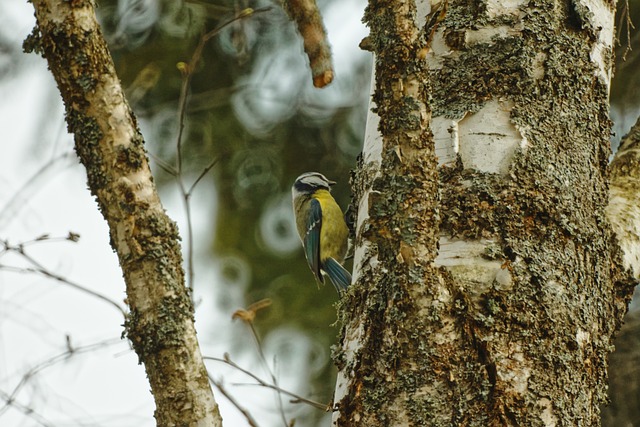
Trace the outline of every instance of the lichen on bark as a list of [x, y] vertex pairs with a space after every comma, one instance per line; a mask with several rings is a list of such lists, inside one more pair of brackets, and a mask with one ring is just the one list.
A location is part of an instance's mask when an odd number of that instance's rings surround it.
[[144, 144], [134, 116], [126, 101], [110, 54], [96, 19], [92, 1], [33, 0], [38, 26], [24, 43], [25, 50], [41, 53], [47, 61], [58, 86], [65, 105], [68, 130], [74, 134], [76, 153], [87, 171], [88, 184], [109, 227], [110, 242], [119, 259], [125, 280], [130, 313], [125, 321], [125, 331], [146, 370], [156, 403], [155, 417], [158, 425], [221, 426], [221, 419], [211, 389], [196, 337], [190, 293], [185, 284], [177, 226], [166, 214], [159, 199], [150, 170]]
[[[439, 27], [431, 30], [433, 45], [426, 46], [415, 26], [415, 9], [407, 2], [371, 2], [365, 18], [372, 31], [369, 41], [376, 55], [376, 111], [380, 117], [381, 162], [366, 164], [356, 180], [360, 220], [355, 241], [364, 248], [356, 266], [357, 283], [341, 307], [345, 325], [339, 355], [342, 394], [338, 396], [340, 416], [334, 418], [336, 425], [449, 425], [599, 425], [599, 406], [606, 398], [606, 365], [612, 337], [619, 326], [633, 286], [606, 218], [608, 141], [609, 133], [607, 58], [594, 56], [594, 49], [606, 55], [607, 42], [594, 35], [594, 20], [605, 21], [568, 0], [560, 3], [446, 2], [446, 12], [434, 21]], [[456, 141], [449, 147], [459, 153], [440, 167], [439, 188], [427, 125], [432, 110], [442, 124], [435, 141]], [[458, 249], [460, 257], [434, 258], [438, 223], [441, 243]], [[479, 124], [469, 119], [480, 111], [506, 123], [499, 129], [489, 120]], [[484, 147], [509, 153], [505, 159], [478, 149], [480, 138], [492, 138]], [[491, 155], [489, 162], [469, 162], [470, 156]], [[505, 162], [505, 168], [489, 168], [493, 160]], [[415, 60], [427, 49], [427, 63]]]

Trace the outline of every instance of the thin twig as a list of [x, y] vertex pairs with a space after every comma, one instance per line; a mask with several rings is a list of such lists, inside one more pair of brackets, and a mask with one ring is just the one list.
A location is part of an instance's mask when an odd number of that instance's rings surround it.
[[223, 29], [229, 25], [239, 20], [261, 13], [271, 10], [270, 6], [255, 9], [247, 8], [241, 11], [236, 15], [202, 36], [192, 55], [191, 60], [184, 67], [183, 81], [181, 87], [179, 102], [179, 124], [178, 135], [176, 143], [177, 159], [176, 171], [180, 174], [182, 167], [182, 158], [181, 149], [188, 91], [193, 73], [202, 55], [202, 51], [206, 43]]
[[168, 174], [174, 177], [176, 177], [178, 173], [172, 165], [152, 153], [149, 153], [151, 158], [156, 162], [156, 164]]
[[79, 240], [80, 236], [79, 234], [70, 231], [66, 236], [55, 236], [53, 237], [48, 234], [43, 234], [33, 239], [21, 242], [20, 242], [19, 246], [24, 248], [25, 247], [46, 242], [47, 243], [61, 242], [65, 241], [76, 242]]
[[[10, 395], [0, 389], [0, 399], [5, 400], [7, 403], [6, 407], [12, 407], [17, 409], [25, 415], [31, 418], [40, 425], [44, 427], [54, 427], [54, 425], [48, 421], [42, 416], [34, 411], [34, 409], [28, 406], [22, 404], [14, 399], [10, 399]], [[0, 410], [0, 416], [2, 413]]]
[[[628, 0], [625, 0], [625, 4], [620, 15], [618, 28], [617, 39], [619, 45], [621, 45], [620, 36], [623, 27], [625, 28], [626, 32], [626, 45], [622, 54], [622, 60], [624, 63], [627, 59], [627, 55], [632, 49], [632, 44], [631, 29], [635, 29], [631, 17], [629, 13], [629, 4]], [[624, 20], [624, 26], [622, 23]]]
[[193, 223], [192, 222], [190, 198], [191, 194], [187, 192], [182, 179], [178, 178], [177, 182], [182, 195], [182, 196], [187, 224], [187, 256], [186, 256], [188, 265], [187, 272], [187, 286], [191, 291], [191, 298], [193, 302], [194, 276], [195, 276], [194, 261]]
[[303, 397], [295, 393], [288, 391], [277, 386], [266, 382], [256, 375], [238, 365], [229, 358], [228, 354], [225, 354], [225, 358], [220, 358], [207, 356], [203, 357], [206, 360], [210, 360], [224, 363], [236, 369], [254, 379], [259, 384], [237, 384], [240, 385], [247, 385], [260, 386], [272, 389], [296, 399], [292, 401], [292, 403], [304, 403], [321, 410], [326, 411], [330, 410], [331, 406], [314, 401]]
[[209, 378], [212, 384], [214, 384], [221, 394], [225, 396], [230, 402], [234, 406], [244, 415], [248, 422], [250, 426], [255, 427], [259, 427], [258, 424], [248, 411], [238, 403], [236, 399], [231, 395], [228, 392], [224, 387], [221, 381], [215, 381], [209, 374]]
[[35, 172], [8, 200], [6, 204], [0, 210], [0, 229], [4, 229], [14, 220], [20, 217], [20, 211], [27, 203], [31, 196], [44, 187], [54, 174], [77, 163], [77, 159], [73, 151], [68, 151], [50, 160]]
[[201, 173], [188, 190], [187, 190], [182, 178], [182, 143], [185, 123], [186, 109], [188, 97], [188, 93], [194, 71], [202, 56], [202, 52], [206, 43], [223, 29], [234, 22], [254, 15], [260, 13], [268, 11], [272, 8], [268, 6], [256, 9], [248, 8], [241, 11], [236, 15], [202, 36], [192, 55], [188, 64], [182, 64], [181, 69], [183, 76], [178, 106], [178, 134], [176, 142], [176, 164], [175, 168], [164, 167], [159, 163], [161, 167], [176, 177], [184, 202], [188, 236], [187, 243], [187, 253], [186, 255], [188, 267], [187, 278], [187, 287], [192, 291], [191, 296], [193, 301], [194, 272], [193, 249], [193, 227], [191, 217], [191, 209], [189, 200], [194, 189], [200, 181], [219, 160], [215, 158]]
[[220, 157], [216, 157], [218, 158], [213, 159], [203, 170], [200, 174], [192, 184], [189, 189], [186, 193], [185, 195], [189, 197], [190, 197], [198, 184], [205, 175], [217, 164], [220, 159]]
[[187, 282], [188, 287], [193, 291], [195, 270], [193, 256], [194, 249], [193, 248], [193, 227], [191, 219], [191, 210], [190, 199], [193, 192], [201, 180], [219, 161], [219, 157], [217, 157], [208, 164], [191, 185], [187, 191], [182, 180], [178, 179], [178, 185], [183, 196], [185, 210], [185, 214], [187, 219], [187, 232], [188, 236], [187, 245], [187, 261], [188, 265]]
[[[51, 357], [39, 363], [27, 371], [22, 377], [11, 393], [0, 392], [0, 398], [5, 401], [5, 405], [0, 410], [0, 416], [6, 412], [11, 406], [18, 407], [16, 401], [17, 395], [26, 384], [36, 375], [42, 371], [60, 362], [67, 360], [73, 356], [89, 352], [102, 347], [108, 346], [122, 342], [120, 338], [100, 341], [92, 344], [76, 347], [71, 346], [69, 338], [67, 337], [68, 347], [66, 351]], [[33, 409], [24, 407], [31, 412]]]
[[[261, 341], [252, 321], [247, 321], [244, 323], [248, 324], [253, 335], [260, 359], [264, 367], [270, 376], [274, 386], [275, 386], [279, 389], [278, 381], [275, 375], [272, 370], [271, 370], [264, 354]], [[279, 391], [277, 393], [277, 402], [280, 413], [285, 427], [289, 424], [286, 419], [286, 415], [284, 411], [284, 406], [282, 401], [282, 397]]]
[[2, 243], [6, 251], [11, 251], [18, 254], [24, 259], [30, 263], [33, 267], [19, 267], [3, 265], [0, 265], [0, 269], [20, 273], [36, 273], [49, 278], [56, 280], [73, 288], [93, 296], [103, 301], [116, 308], [123, 316], [126, 316], [126, 312], [117, 302], [102, 294], [72, 281], [49, 270], [26, 252], [23, 245], [11, 246], [7, 241], [3, 241]]
[[[232, 319], [240, 319], [248, 325], [254, 339], [261, 363], [270, 376], [276, 391], [279, 389], [278, 381], [276, 376], [271, 369], [266, 359], [260, 337], [254, 326], [254, 320], [257, 312], [271, 305], [271, 299], [263, 299], [252, 304], [245, 309], [240, 309], [235, 311], [232, 316]], [[289, 425], [287, 421], [281, 394], [277, 391], [276, 401], [285, 427]], [[274, 358], [274, 368], [275, 366], [275, 356]]]
[[261, 384], [245, 383], [233, 383], [234, 386], [259, 386], [272, 389], [280, 392], [293, 398], [289, 402], [294, 404], [299, 403], [304, 403], [317, 409], [327, 412], [332, 409], [332, 406], [315, 401], [305, 398], [287, 390], [271, 384], [264, 382], [266, 383]]

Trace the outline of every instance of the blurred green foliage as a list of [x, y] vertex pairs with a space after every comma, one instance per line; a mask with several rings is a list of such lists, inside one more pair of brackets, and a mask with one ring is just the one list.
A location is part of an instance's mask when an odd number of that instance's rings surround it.
[[[320, 171], [336, 181], [335, 196], [344, 210], [350, 201], [348, 178], [363, 138], [370, 65], [367, 61], [357, 65], [355, 80], [362, 95], [350, 103], [326, 106], [317, 103], [324, 98], [315, 95], [309, 70], [301, 77], [294, 71], [281, 73], [275, 81], [291, 88], [282, 99], [276, 99], [283, 92], [275, 93], [275, 111], [279, 103], [293, 105], [292, 114], [282, 114], [283, 120], [267, 121], [266, 129], [256, 131], [242, 123], [233, 104], [233, 97], [247, 90], [246, 97], [265, 97], [268, 109], [273, 83], [247, 80], [262, 55], [273, 55], [279, 50], [294, 47], [303, 64], [306, 60], [292, 27], [275, 1], [270, 11], [236, 21], [208, 43], [192, 77], [186, 116], [182, 155], [184, 176], [197, 176], [212, 159], [220, 159], [206, 179], [213, 180], [218, 191], [216, 239], [210, 243], [212, 261], [231, 254], [247, 262], [250, 273], [234, 271], [238, 264], [222, 270], [228, 284], [242, 277], [251, 277], [245, 292], [247, 304], [266, 298], [272, 298], [272, 306], [259, 314], [256, 325], [263, 337], [274, 328], [291, 325], [302, 330], [329, 351], [338, 333], [334, 304], [338, 297], [331, 285], [318, 289], [297, 241], [295, 250], [273, 251], [279, 232], [290, 245], [290, 208], [286, 216], [273, 222], [275, 242], [266, 242], [260, 230], [261, 219], [274, 200], [289, 200], [290, 185], [300, 173], [312, 170]], [[170, 165], [176, 165], [178, 102], [183, 77], [178, 64], [188, 62], [202, 34], [228, 20], [244, 8], [265, 6], [264, 2], [235, 1], [203, 2], [161, 2], [157, 11], [147, 2], [135, 0], [124, 6], [114, 0], [102, 1], [98, 11], [129, 101], [140, 120], [152, 157]], [[329, 403], [334, 389], [334, 369], [328, 357], [313, 386], [317, 400]], [[153, 167], [159, 186], [175, 185], [174, 177], [161, 168]], [[238, 307], [224, 307], [230, 313]]]

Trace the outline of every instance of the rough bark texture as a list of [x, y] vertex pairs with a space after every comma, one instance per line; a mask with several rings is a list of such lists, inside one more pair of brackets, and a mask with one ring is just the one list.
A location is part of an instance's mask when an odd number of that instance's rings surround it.
[[[622, 255], [606, 217], [609, 144], [608, 96], [613, 28], [613, 4], [598, 1], [472, 2], [452, 0], [436, 9], [425, 29], [429, 44], [420, 38], [412, 1], [371, 2], [366, 17], [376, 58], [376, 102], [382, 138], [379, 162], [370, 161], [365, 140], [364, 164], [359, 168], [354, 184], [359, 208], [356, 240], [355, 283], [342, 308], [344, 319], [342, 349], [335, 355], [339, 368], [334, 424], [341, 426], [600, 426], [600, 405], [606, 401], [607, 357], [635, 284], [622, 264]], [[440, 252], [434, 259], [437, 227], [434, 152], [424, 130], [427, 98], [433, 113], [434, 137], [440, 164]], [[427, 97], [424, 55], [430, 69], [432, 98]]]
[[[380, 120], [381, 146], [367, 151], [365, 161], [355, 176], [356, 201], [359, 207], [356, 242], [359, 249], [355, 259], [357, 283], [348, 294], [342, 308], [344, 324], [342, 350], [334, 355], [340, 371], [336, 395], [339, 412], [334, 418], [334, 425], [415, 425], [429, 425], [429, 411], [424, 398], [432, 387], [434, 365], [427, 369], [419, 363], [432, 357], [428, 344], [432, 339], [432, 309], [436, 306], [438, 289], [442, 284], [433, 263], [436, 257], [438, 184], [434, 146], [429, 129], [430, 112], [426, 101], [429, 93], [424, 56], [424, 41], [413, 20], [416, 14], [414, 1], [374, 1], [368, 7], [364, 17], [371, 29], [370, 41], [376, 55], [374, 100]], [[369, 249], [363, 254], [361, 250], [364, 245]]]
[[[640, 200], [638, 196], [640, 192], [640, 119], [638, 119], [627, 135], [623, 137], [620, 146], [610, 167], [610, 200], [607, 209], [607, 214], [624, 255], [625, 266], [632, 270], [636, 280], [640, 275]], [[612, 401], [610, 405], [603, 409], [603, 425], [614, 427], [636, 425], [640, 425], [640, 378], [637, 374], [638, 368], [638, 354], [640, 354], [640, 312], [637, 307], [626, 316], [620, 335], [616, 339], [616, 348], [610, 359], [611, 370], [609, 381], [609, 394]]]
[[611, 166], [610, 201], [607, 210], [607, 214], [624, 253], [625, 266], [632, 269], [635, 277], [640, 277], [640, 196], [640, 138], [640, 117], [628, 133], [623, 138]]
[[[613, 6], [605, 2], [540, 2], [523, 7], [478, 10], [461, 3], [450, 3], [441, 34], [453, 53], [434, 72], [434, 115], [456, 119], [465, 114], [482, 112], [494, 100], [504, 103], [511, 125], [520, 137], [505, 170], [482, 171], [482, 162], [462, 162], [443, 169], [443, 218], [441, 230], [446, 237], [489, 241], [481, 257], [500, 262], [501, 270], [481, 281], [476, 269], [453, 273], [459, 285], [463, 318], [461, 338], [468, 340], [476, 352], [458, 361], [468, 373], [469, 388], [481, 391], [462, 408], [461, 415], [483, 411], [487, 419], [474, 421], [476, 425], [600, 425], [599, 405], [606, 401], [607, 361], [613, 335], [618, 329], [634, 287], [622, 267], [620, 252], [606, 218], [609, 142], [608, 95], [611, 59]], [[493, 150], [510, 150], [498, 144]]]
[[157, 407], [155, 414], [159, 426], [220, 426], [221, 420], [200, 353], [193, 322], [193, 308], [184, 280], [177, 227], [165, 213], [155, 189], [141, 135], [116, 75], [113, 62], [96, 20], [93, 3], [85, 0], [33, 0], [38, 26], [25, 42], [25, 50], [39, 52], [45, 57], [55, 78], [65, 104], [68, 128], [75, 136], [76, 152], [87, 170], [88, 184], [110, 229], [111, 244], [118, 255], [127, 287], [127, 300], [130, 310], [125, 326], [127, 335], [146, 370]]
[[308, 57], [314, 86], [319, 88], [323, 88], [332, 82], [334, 75], [330, 46], [320, 12], [315, 0], [283, 0], [282, 4], [284, 9], [290, 17], [296, 24], [298, 31], [303, 39], [303, 43], [304, 49]]

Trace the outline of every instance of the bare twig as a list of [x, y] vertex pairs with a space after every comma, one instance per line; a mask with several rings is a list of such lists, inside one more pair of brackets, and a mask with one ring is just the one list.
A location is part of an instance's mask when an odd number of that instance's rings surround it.
[[5, 407], [0, 410], [0, 416], [5, 408], [11, 407], [15, 408], [27, 416], [31, 418], [40, 425], [44, 427], [53, 427], [54, 425], [48, 421], [42, 416], [36, 412], [34, 410], [32, 407], [24, 405], [14, 399], [11, 399], [10, 395], [0, 389], [0, 399], [4, 400], [6, 403]]
[[19, 246], [24, 247], [45, 242], [51, 243], [52, 242], [64, 242], [62, 241], [78, 242], [80, 238], [79, 234], [71, 231], [70, 230], [66, 236], [52, 236], [46, 233], [39, 236], [31, 240], [21, 242]]
[[323, 404], [303, 397], [297, 394], [281, 388], [273, 384], [270, 384], [251, 372], [241, 367], [231, 360], [228, 354], [225, 354], [223, 358], [205, 356], [204, 359], [220, 362], [226, 364], [256, 380], [257, 384], [236, 384], [239, 385], [247, 385], [260, 386], [278, 391], [278, 392], [294, 398], [290, 403], [304, 403], [321, 410], [326, 411], [331, 410], [331, 405]]
[[248, 8], [241, 11], [232, 18], [222, 23], [212, 30], [202, 36], [192, 55], [188, 64], [180, 63], [179, 67], [183, 73], [183, 79], [179, 101], [179, 122], [178, 135], [176, 143], [177, 159], [176, 169], [179, 175], [182, 169], [182, 159], [181, 148], [188, 93], [188, 89], [190, 85], [192, 76], [195, 69], [202, 56], [202, 51], [207, 42], [216, 35], [223, 29], [229, 25], [239, 20], [264, 12], [271, 10], [271, 7], [268, 6], [256, 9]]
[[67, 350], [41, 362], [30, 369], [25, 373], [17, 384], [10, 393], [0, 391], [0, 399], [5, 400], [5, 405], [0, 410], [0, 417], [11, 407], [15, 407], [31, 417], [33, 412], [36, 416], [33, 418], [44, 426], [52, 425], [38, 415], [34, 413], [33, 408], [25, 406], [16, 401], [17, 395], [28, 382], [36, 375], [44, 370], [61, 362], [69, 359], [74, 356], [93, 351], [93, 350], [123, 342], [120, 338], [100, 341], [92, 344], [73, 348], [67, 335]]
[[[622, 54], [622, 62], [626, 61], [627, 55], [632, 49], [631, 45], [632, 45], [631, 29], [635, 29], [629, 13], [629, 4], [628, 0], [625, 0], [625, 3], [622, 9], [620, 16], [620, 21], [618, 25], [618, 32], [616, 38], [619, 45], [621, 45], [620, 37], [623, 26], [626, 31], [626, 45], [624, 50]], [[624, 21], [624, 24], [621, 22]]]
[[277, 396], [276, 402], [277, 402], [279, 411], [281, 415], [285, 427], [288, 425], [280, 391], [276, 375], [274, 373], [270, 368], [263, 351], [262, 344], [259, 336], [254, 326], [253, 322], [244, 322], [248, 324], [252, 333], [260, 359], [265, 369], [268, 373], [274, 386], [276, 386]]
[[193, 192], [201, 180], [218, 162], [220, 158], [218, 156], [208, 164], [198, 176], [187, 190], [181, 178], [178, 176], [178, 185], [182, 195], [185, 209], [185, 213], [187, 220], [187, 232], [188, 236], [187, 247], [187, 252], [188, 274], [187, 279], [188, 287], [193, 290], [194, 277], [195, 267], [194, 269], [193, 250], [193, 228], [191, 218], [191, 212], [190, 199]]
[[[239, 319], [249, 326], [258, 352], [259, 358], [264, 368], [270, 376], [273, 384], [279, 389], [277, 378], [271, 369], [266, 359], [260, 338], [254, 326], [253, 322], [258, 311], [271, 305], [271, 299], [263, 299], [252, 304], [246, 309], [240, 309], [235, 311], [232, 316], [232, 319]], [[285, 426], [286, 427], [288, 425], [280, 392], [278, 392], [276, 401]]]
[[13, 220], [20, 217], [19, 212], [33, 194], [43, 187], [45, 183], [49, 180], [58, 172], [77, 163], [77, 159], [73, 151], [68, 151], [50, 160], [40, 168], [11, 196], [6, 204], [0, 210], [0, 229], [7, 227]]
[[212, 160], [208, 166], [204, 169], [187, 191], [187, 188], [182, 179], [182, 145], [189, 88], [191, 83], [192, 76], [202, 56], [202, 52], [206, 43], [223, 29], [229, 25], [237, 21], [254, 15], [258, 13], [269, 11], [272, 8], [268, 6], [256, 9], [248, 8], [241, 11], [232, 18], [222, 23], [212, 30], [206, 33], [202, 36], [191, 57], [189, 63], [179, 63], [178, 68], [183, 72], [183, 77], [178, 106], [178, 135], [176, 141], [176, 165], [174, 169], [166, 165], [159, 164], [159, 166], [169, 173], [176, 177], [183, 199], [187, 224], [187, 252], [186, 256], [187, 260], [187, 286], [193, 292], [194, 280], [193, 239], [193, 227], [191, 217], [191, 209], [189, 201], [192, 192], [200, 181], [213, 167], [218, 162], [218, 158]]
[[259, 427], [255, 420], [247, 410], [239, 404], [235, 398], [227, 392], [223, 385], [221, 381], [215, 381], [209, 374], [209, 378], [212, 384], [214, 384], [221, 393], [223, 395], [237, 408], [245, 417], [250, 426], [255, 427]]
[[174, 177], [176, 177], [178, 173], [174, 167], [167, 162], [152, 153], [149, 153], [151, 158], [156, 162], [156, 164], [168, 174]]
[[214, 159], [213, 159], [203, 170], [193, 183], [185, 194], [185, 196], [190, 197], [198, 184], [205, 175], [217, 164], [220, 159], [219, 157]]
[[20, 273], [35, 273], [58, 281], [66, 285], [97, 298], [116, 308], [123, 316], [126, 316], [126, 312], [117, 302], [102, 294], [70, 280], [49, 270], [25, 251], [26, 246], [37, 242], [57, 240], [73, 240], [77, 235], [71, 232], [66, 238], [44, 238], [42, 237], [16, 245], [12, 245], [6, 240], [0, 242], [3, 247], [2, 253], [11, 252], [18, 254], [33, 267], [18, 267], [6, 265], [0, 265], [0, 269]]
[[182, 195], [182, 199], [185, 211], [187, 226], [187, 252], [186, 256], [187, 266], [187, 286], [191, 291], [191, 299], [194, 303], [194, 293], [193, 295], [195, 270], [194, 265], [194, 248], [193, 227], [191, 211], [190, 195], [186, 190], [184, 183], [181, 176], [177, 176], [177, 181], [178, 187]]

